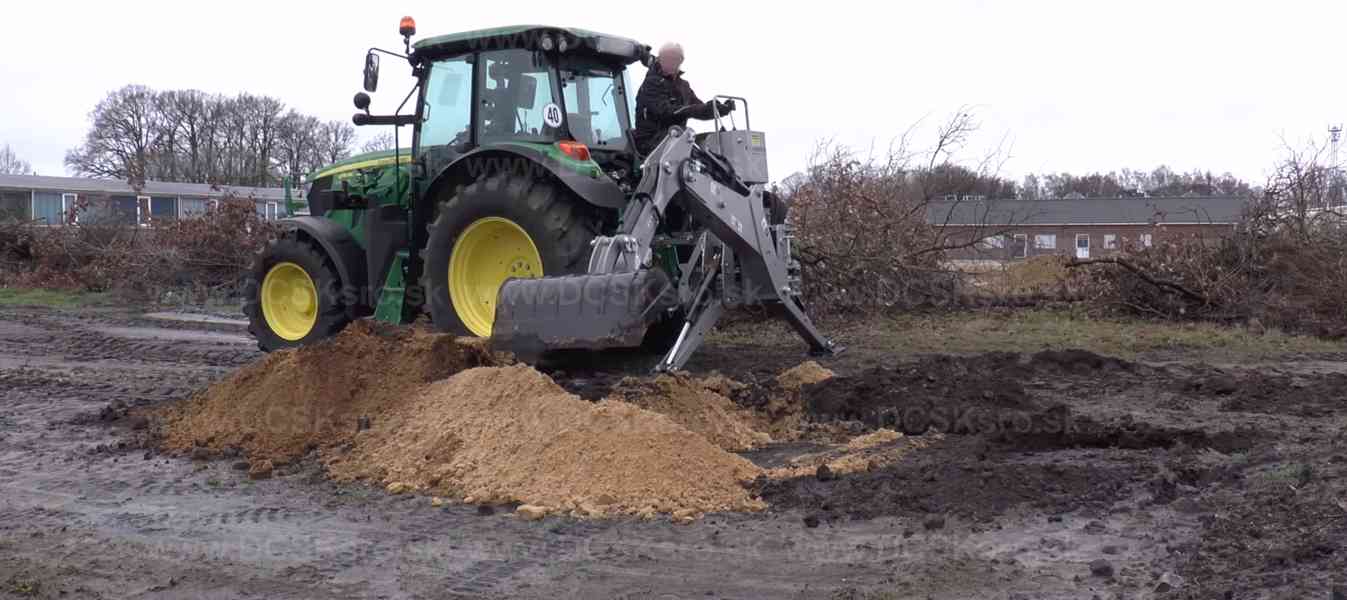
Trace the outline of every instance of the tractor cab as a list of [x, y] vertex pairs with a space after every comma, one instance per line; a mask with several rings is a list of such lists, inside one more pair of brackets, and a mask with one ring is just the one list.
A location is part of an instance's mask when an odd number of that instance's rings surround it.
[[473, 150], [503, 144], [528, 144], [546, 153], [559, 152], [579, 163], [593, 163], [608, 173], [630, 166], [634, 155], [629, 138], [632, 112], [623, 65], [578, 53], [567, 55], [520, 48], [476, 52], [428, 61], [425, 70], [424, 89], [420, 99], [421, 118], [415, 139], [414, 153], [425, 157], [427, 170], [432, 171]]
[[[619, 183], [633, 176], [636, 157], [629, 134], [634, 114], [634, 100], [628, 96], [627, 64], [648, 60], [649, 47], [624, 38], [577, 29], [527, 25], [486, 29], [433, 37], [410, 43], [415, 24], [404, 23], [403, 34], [408, 38], [408, 59], [417, 84], [393, 117], [368, 115], [369, 96], [358, 94], [356, 105], [367, 114], [355, 116], [357, 124], [413, 124], [412, 156], [429, 179], [467, 155], [493, 148], [526, 152], [530, 158], [552, 159], [555, 165], [585, 177], [600, 178], [605, 175]], [[371, 92], [378, 88], [378, 55], [394, 53], [372, 48], [366, 58], [365, 90]]]

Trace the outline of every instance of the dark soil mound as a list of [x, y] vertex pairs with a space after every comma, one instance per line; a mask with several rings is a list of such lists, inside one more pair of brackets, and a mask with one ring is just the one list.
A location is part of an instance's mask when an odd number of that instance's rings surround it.
[[1199, 375], [1184, 382], [1181, 391], [1201, 396], [1221, 399], [1220, 409], [1229, 412], [1243, 412], [1304, 417], [1310, 418], [1331, 416], [1347, 409], [1347, 375], [1337, 373], [1288, 375], [1283, 373], [1269, 373], [1253, 372], [1236, 375], [1222, 372]]
[[836, 377], [814, 384], [805, 385], [802, 389], [807, 415], [816, 420], [855, 420], [875, 428], [888, 427], [910, 434], [920, 434], [932, 427], [939, 431], [968, 433], [972, 422], [983, 424], [1002, 419], [1006, 410], [1017, 415], [1036, 408], [1026, 394], [1022, 384], [1029, 367], [1014, 353], [991, 353], [970, 357], [936, 356], [890, 368], [875, 368], [850, 377]]
[[[1188, 492], [1232, 478], [1230, 472], [1213, 469], [1192, 460], [1204, 447], [1224, 451], [1247, 450], [1256, 438], [1243, 432], [1209, 435], [1193, 430], [1174, 430], [1126, 422], [1103, 424], [1087, 420], [1075, 431], [1056, 436], [1002, 435], [998, 444], [983, 436], [950, 436], [887, 466], [826, 479], [810, 476], [779, 480], [758, 479], [754, 490], [776, 510], [802, 509], [818, 520], [865, 519], [887, 516], [921, 517], [928, 514], [949, 514], [976, 521], [987, 520], [1021, 504], [1051, 515], [1087, 508], [1107, 510], [1120, 499], [1140, 493], [1163, 505]], [[1050, 455], [1024, 453], [1026, 449], [1056, 451]]]
[[814, 421], [856, 421], [872, 428], [891, 428], [914, 436], [931, 431], [962, 435], [980, 435], [1015, 449], [1028, 451], [1070, 448], [1116, 448], [1131, 449], [1168, 448], [1177, 444], [1228, 451], [1246, 449], [1256, 436], [1246, 431], [1211, 433], [1198, 429], [1175, 429], [1127, 419], [1100, 421], [1077, 413], [1061, 403], [1036, 401], [1026, 390], [1026, 384], [1086, 378], [1097, 381], [1101, 373], [1132, 373], [1140, 369], [1134, 364], [1080, 350], [1043, 351], [1024, 359], [1014, 353], [991, 353], [967, 357], [933, 356], [914, 363], [872, 369], [850, 377], [835, 377], [803, 388], [807, 416]]
[[1014, 353], [989, 353], [965, 357], [938, 355], [925, 358], [916, 362], [872, 369], [851, 377], [837, 377], [803, 387], [807, 414], [817, 420], [855, 420], [872, 427], [889, 427], [911, 434], [920, 434], [930, 429], [950, 433], [984, 433], [1033, 425], [1037, 431], [1048, 421], [1060, 421], [1060, 415], [1036, 404], [1025, 391], [1025, 382], [1074, 375], [1096, 375], [1100, 372], [1134, 371], [1137, 367], [1131, 363], [1082, 350], [1041, 351], [1025, 359]]
[[847, 475], [823, 482], [816, 477], [802, 477], [780, 481], [760, 479], [754, 487], [774, 510], [801, 509], [822, 520], [845, 519], [868, 519], [885, 516], [920, 516], [928, 514], [949, 514], [972, 520], [986, 520], [1020, 504], [1030, 503], [1037, 509], [1062, 514], [1083, 506], [1106, 507], [1122, 495], [1122, 489], [1134, 481], [1151, 478], [1158, 466], [1145, 459], [1132, 462], [1104, 461], [1079, 461], [1039, 464], [1005, 460], [1005, 455], [974, 436], [944, 439], [935, 451], [916, 452], [887, 468]]
[[1029, 364], [1032, 371], [1042, 372], [1055, 370], [1072, 373], [1083, 374], [1093, 374], [1100, 371], [1123, 371], [1132, 372], [1138, 369], [1137, 364], [1112, 357], [1103, 356], [1089, 351], [1077, 349], [1067, 349], [1063, 350], [1046, 350], [1036, 353], [1030, 357]]
[[1056, 406], [1043, 411], [1002, 420], [1007, 426], [990, 433], [990, 439], [1016, 450], [1033, 451], [1080, 448], [1114, 448], [1132, 450], [1185, 446], [1191, 448], [1213, 449], [1225, 453], [1246, 451], [1264, 436], [1258, 431], [1239, 429], [1211, 432], [1200, 429], [1173, 428], [1127, 418], [1103, 421], [1074, 413], [1065, 406]]

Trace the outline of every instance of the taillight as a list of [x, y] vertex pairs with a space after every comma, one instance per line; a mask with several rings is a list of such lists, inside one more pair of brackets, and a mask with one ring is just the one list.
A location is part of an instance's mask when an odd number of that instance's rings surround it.
[[591, 157], [589, 149], [585, 144], [575, 141], [566, 140], [558, 142], [557, 146], [563, 153], [572, 158], [581, 161], [589, 161]]

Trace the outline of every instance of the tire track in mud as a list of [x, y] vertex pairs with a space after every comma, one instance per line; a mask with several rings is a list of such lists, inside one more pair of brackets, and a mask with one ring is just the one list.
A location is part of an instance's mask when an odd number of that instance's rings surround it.
[[70, 361], [86, 362], [101, 361], [163, 365], [210, 366], [232, 368], [248, 363], [261, 355], [254, 345], [243, 340], [240, 335], [220, 334], [204, 334], [198, 337], [187, 337], [172, 333], [179, 330], [165, 330], [163, 338], [156, 338], [151, 327], [120, 327], [116, 320], [74, 319], [47, 314], [27, 315], [22, 323], [5, 322], [6, 315], [0, 315], [0, 354], [16, 356], [54, 356]]

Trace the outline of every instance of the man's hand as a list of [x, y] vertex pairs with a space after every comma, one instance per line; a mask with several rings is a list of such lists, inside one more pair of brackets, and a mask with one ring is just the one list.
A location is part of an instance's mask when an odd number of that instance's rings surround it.
[[727, 114], [734, 111], [736, 109], [736, 105], [734, 99], [728, 99], [725, 101], [717, 101], [717, 109], [720, 114]]

